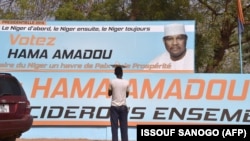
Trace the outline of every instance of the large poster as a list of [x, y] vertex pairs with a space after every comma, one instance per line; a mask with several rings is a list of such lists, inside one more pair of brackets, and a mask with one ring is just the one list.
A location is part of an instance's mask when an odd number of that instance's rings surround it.
[[[129, 80], [131, 87], [131, 92], [127, 101], [129, 109], [129, 125], [134, 126], [141, 124], [175, 124], [198, 123], [250, 124], [249, 103], [249, 90], [250, 80], [241, 74], [198, 74], [194, 72], [194, 57], [195, 25], [195, 21], [173, 21], [109, 22], [79, 22], [73, 21], [69, 22], [63, 21], [16, 21], [2, 20], [0, 26], [0, 39], [1, 43], [0, 62], [0, 68], [2, 72], [9, 72], [16, 76], [21, 82], [31, 102], [32, 108], [32, 114], [34, 118], [34, 126], [110, 126], [109, 115], [110, 98], [107, 94], [109, 80], [115, 77], [113, 73], [113, 68], [109, 65], [118, 64], [126, 66], [124, 70], [124, 78]], [[174, 61], [149, 63], [153, 60], [167, 51], [165, 46], [168, 42], [172, 42], [179, 49], [173, 49], [174, 53], [182, 47], [176, 42], [181, 42], [189, 52], [189, 59], [185, 61], [181, 61], [175, 66]], [[169, 30], [167, 25], [183, 25], [173, 31]], [[177, 32], [184, 36], [172, 35], [172, 32]], [[187, 68], [176, 69], [183, 65], [192, 68]], [[164, 58], [171, 58], [170, 55]]]
[[[118, 64], [125, 65], [128, 72], [140, 72], [144, 71], [149, 72], [155, 71], [160, 72], [184, 72], [194, 72], [194, 65], [187, 69], [183, 68], [177, 69], [173, 68], [174, 64], [168, 61], [161, 63], [150, 63], [154, 58], [163, 53], [167, 52], [164, 45], [163, 38], [166, 33], [164, 30], [165, 25], [169, 25], [177, 23], [184, 26], [183, 32], [188, 38], [185, 48], [194, 50], [194, 39], [195, 21], [176, 21], [142, 22], [61, 22], [53, 21], [49, 22], [39, 21], [1, 21], [1, 50], [1, 69], [7, 71], [54, 72], [100, 72], [112, 70], [111, 64]], [[193, 62], [194, 57], [193, 56], [189, 62]], [[179, 27], [176, 29], [170, 29], [176, 31]]]

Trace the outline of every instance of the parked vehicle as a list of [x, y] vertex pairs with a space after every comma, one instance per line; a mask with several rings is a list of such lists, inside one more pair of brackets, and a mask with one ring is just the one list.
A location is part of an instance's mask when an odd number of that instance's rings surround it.
[[24, 132], [28, 131], [31, 127], [33, 122], [33, 118], [31, 115], [31, 110], [30, 101], [29, 101], [23, 88], [19, 81], [16, 77], [9, 73], [0, 73], [0, 141], [14, 141], [21, 136]]

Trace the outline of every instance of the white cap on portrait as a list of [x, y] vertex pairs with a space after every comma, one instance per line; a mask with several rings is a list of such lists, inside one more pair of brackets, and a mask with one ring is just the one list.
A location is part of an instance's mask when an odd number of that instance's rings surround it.
[[181, 34], [186, 34], [185, 30], [185, 26], [182, 24], [168, 24], [170, 25], [166, 25], [164, 28], [164, 36], [169, 36]]

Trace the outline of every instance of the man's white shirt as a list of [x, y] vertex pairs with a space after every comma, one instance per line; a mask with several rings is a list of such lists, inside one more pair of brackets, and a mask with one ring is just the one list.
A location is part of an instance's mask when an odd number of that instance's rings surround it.
[[113, 90], [112, 91], [112, 96], [111, 105], [114, 106], [119, 106], [126, 105], [126, 92], [129, 91], [129, 81], [125, 79], [119, 79], [117, 78], [112, 80], [111, 79], [109, 89]]

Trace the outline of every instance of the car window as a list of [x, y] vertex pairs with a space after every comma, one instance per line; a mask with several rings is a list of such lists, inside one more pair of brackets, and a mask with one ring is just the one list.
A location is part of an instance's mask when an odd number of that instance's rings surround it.
[[0, 95], [4, 95], [8, 94], [15, 95], [21, 95], [20, 87], [19, 86], [16, 80], [15, 79], [7, 78], [0, 78]]

